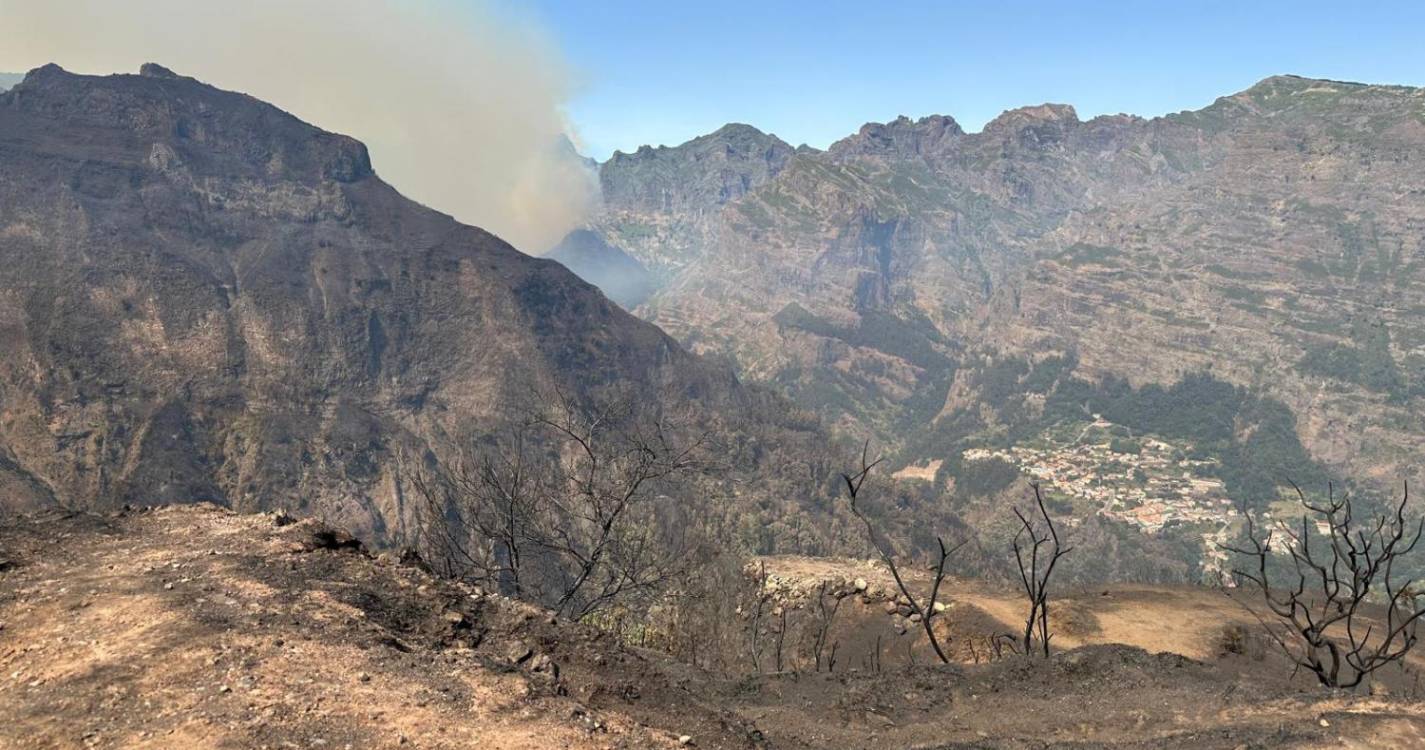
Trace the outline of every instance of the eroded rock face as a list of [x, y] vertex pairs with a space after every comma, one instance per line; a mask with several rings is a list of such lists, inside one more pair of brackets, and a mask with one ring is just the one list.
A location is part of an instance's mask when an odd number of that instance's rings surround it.
[[552, 384], [579, 391], [614, 381], [709, 399], [727, 397], [738, 387], [728, 373], [704, 365], [659, 330], [632, 317], [554, 262], [527, 257], [494, 236], [409, 201], [376, 176], [365, 147], [351, 138], [323, 131], [261, 102], [148, 65], [140, 76], [81, 77], [47, 65], [0, 97], [0, 501], [9, 508], [52, 504], [86, 507], [210, 500], [241, 509], [281, 507], [321, 514], [372, 540], [398, 533], [405, 517], [396, 457], [438, 451], [459, 428], [479, 421], [514, 390]]
[[[800, 149], [774, 174], [710, 211], [626, 199], [647, 192], [625, 185], [606, 193], [607, 213], [596, 228], [641, 260], [676, 270], [639, 313], [698, 350], [731, 354], [749, 376], [781, 383], [805, 405], [858, 434], [872, 432], [891, 445], [930, 441], [936, 423], [985, 422], [970, 376], [987, 361], [1074, 352], [1082, 377], [1123, 376], [1136, 384], [1172, 382], [1202, 370], [1289, 405], [1310, 454], [1351, 476], [1394, 481], [1419, 469], [1425, 406], [1425, 172], [1425, 90], [1280, 76], [1199, 110], [1148, 120], [1122, 114], [1081, 121], [1068, 105], [1013, 109], [971, 135], [943, 116], [870, 125], [824, 152]], [[696, 163], [694, 144], [656, 152], [665, 163]], [[635, 177], [613, 161], [604, 166], [605, 180]], [[945, 457], [916, 453], [908, 461]]]

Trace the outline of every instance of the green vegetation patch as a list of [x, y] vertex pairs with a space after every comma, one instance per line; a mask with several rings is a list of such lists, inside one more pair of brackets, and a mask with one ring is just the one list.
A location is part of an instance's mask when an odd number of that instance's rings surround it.
[[[793, 301], [772, 318], [780, 327], [804, 331], [820, 337], [839, 340], [853, 347], [875, 351], [901, 359], [924, 371], [911, 394], [877, 417], [900, 433], [924, 428], [942, 410], [946, 394], [957, 370], [957, 364], [952, 355], [956, 348], [954, 343], [945, 339], [927, 317], [912, 309], [902, 317], [879, 311], [865, 311], [855, 325], [840, 324], [816, 315]], [[871, 416], [870, 405], [858, 402], [847, 394], [848, 390], [875, 391], [873, 384], [862, 383], [860, 387], [846, 381], [846, 375], [821, 375], [816, 367], [809, 373], [778, 377], [790, 386], [802, 402], [831, 406], [822, 413], [829, 416], [837, 412]]]
[[1266, 295], [1258, 290], [1242, 287], [1223, 287], [1222, 292], [1223, 296], [1230, 300], [1247, 303], [1251, 306], [1258, 306], [1263, 305], [1266, 301]]
[[1070, 267], [1078, 267], [1088, 265], [1113, 266], [1115, 260], [1125, 256], [1124, 252], [1116, 248], [1079, 243], [1074, 243], [1053, 257], [1059, 262]]
[[615, 225], [615, 230], [619, 236], [631, 239], [641, 239], [651, 237], [655, 235], [655, 230], [650, 226], [646, 224], [637, 222], [623, 222]]
[[920, 368], [933, 371], [953, 370], [955, 364], [948, 357], [938, 352], [936, 348], [948, 345], [931, 321], [922, 315], [914, 314], [906, 318], [878, 311], [863, 312], [856, 326], [841, 325], [812, 313], [793, 301], [788, 304], [772, 318], [778, 325], [802, 330], [822, 337], [840, 340], [852, 346], [881, 352], [904, 360]]
[[1328, 278], [1331, 274], [1331, 270], [1322, 262], [1312, 259], [1303, 259], [1296, 262], [1296, 267], [1303, 272], [1315, 278]]
[[1230, 497], [1258, 508], [1278, 495], [1277, 487], [1291, 481], [1304, 485], [1325, 484], [1330, 475], [1308, 455], [1297, 435], [1295, 417], [1287, 406], [1275, 400], [1258, 396], [1206, 374], [1196, 374], [1167, 387], [1155, 384], [1134, 388], [1122, 379], [1110, 378], [1096, 384], [1072, 377], [1060, 383], [1046, 404], [1044, 418], [1082, 420], [1088, 412], [1101, 414], [1105, 419], [1131, 428], [1135, 434], [1155, 434], [1176, 442], [1192, 444], [1192, 458], [1199, 460], [1214, 458], [1220, 462], [1213, 471], [1224, 483]]
[[765, 230], [775, 225], [774, 219], [761, 203], [751, 200], [743, 200], [735, 203], [736, 210], [754, 227]]
[[955, 473], [957, 491], [973, 497], [981, 497], [993, 495], [1002, 491], [1014, 483], [1020, 476], [1019, 470], [1014, 464], [999, 458], [991, 458], [986, 460], [962, 461]]
[[1255, 280], [1270, 279], [1272, 274], [1265, 272], [1256, 272], [1229, 268], [1220, 264], [1210, 264], [1204, 267], [1207, 271], [1221, 277], [1225, 278], [1248, 281]]
[[1390, 352], [1390, 333], [1383, 322], [1372, 323], [1357, 319], [1351, 323], [1350, 339], [1357, 343], [1353, 345], [1334, 343], [1308, 346], [1306, 353], [1297, 365], [1297, 369], [1304, 373], [1352, 383], [1374, 391], [1386, 393], [1398, 398], [1406, 397], [1409, 383]]

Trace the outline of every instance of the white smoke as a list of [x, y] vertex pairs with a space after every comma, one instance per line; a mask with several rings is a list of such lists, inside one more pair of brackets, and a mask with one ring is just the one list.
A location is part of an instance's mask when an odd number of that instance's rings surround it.
[[572, 76], [557, 49], [532, 21], [481, 0], [274, 0], [0, 0], [0, 71], [23, 71], [51, 62], [78, 73], [134, 72], [150, 61], [223, 88], [242, 91], [275, 104], [320, 127], [357, 137], [369, 145], [377, 171], [410, 197], [494, 232], [529, 253], [540, 254], [582, 221], [597, 202], [597, 182], [575, 155], [557, 146], [569, 130], [561, 109], [571, 92]]

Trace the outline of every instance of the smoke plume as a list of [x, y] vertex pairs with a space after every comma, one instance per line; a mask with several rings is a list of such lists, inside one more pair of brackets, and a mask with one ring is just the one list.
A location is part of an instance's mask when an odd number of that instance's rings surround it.
[[559, 140], [569, 131], [560, 107], [572, 90], [570, 71], [549, 39], [530, 21], [482, 0], [165, 0], [0, 0], [0, 70], [24, 71], [49, 62], [83, 73], [136, 72], [141, 63], [152, 61], [220, 87], [242, 91], [271, 102], [325, 129], [348, 134], [367, 142], [377, 171], [410, 197], [494, 232], [529, 253], [540, 254], [582, 221], [597, 199], [597, 185], [587, 167]]

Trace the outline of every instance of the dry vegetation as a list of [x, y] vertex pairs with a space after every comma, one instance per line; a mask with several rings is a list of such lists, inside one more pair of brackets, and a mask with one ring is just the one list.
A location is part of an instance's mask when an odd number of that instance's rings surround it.
[[[942, 583], [949, 605], [938, 622], [952, 637], [951, 664], [941, 665], [914, 628], [901, 636], [889, 624], [899, 588], [883, 564], [803, 558], [760, 559], [764, 624], [781, 626], [762, 640], [764, 674], [701, 668], [462, 582], [443, 580], [420, 565], [365, 552], [349, 537], [311, 522], [195, 506], [129, 512], [113, 517], [59, 515], [7, 520], [0, 528], [0, 735], [0, 747], [678, 747], [683, 736], [696, 747], [1222, 747], [1410, 747], [1425, 739], [1425, 707], [1416, 702], [1413, 674], [1393, 667], [1377, 671], [1375, 694], [1323, 691], [1263, 640], [1238, 602], [1220, 592], [1140, 586], [1063, 592], [1049, 616], [1057, 651], [1048, 659], [1006, 658], [974, 664], [982, 634], [1012, 630], [1023, 622], [1024, 600], [1002, 587], [948, 577]], [[732, 645], [752, 614], [702, 610], [699, 623], [715, 619]], [[902, 582], [917, 590], [934, 577], [928, 570], [906, 570]], [[710, 574], [747, 582], [741, 570]]]

